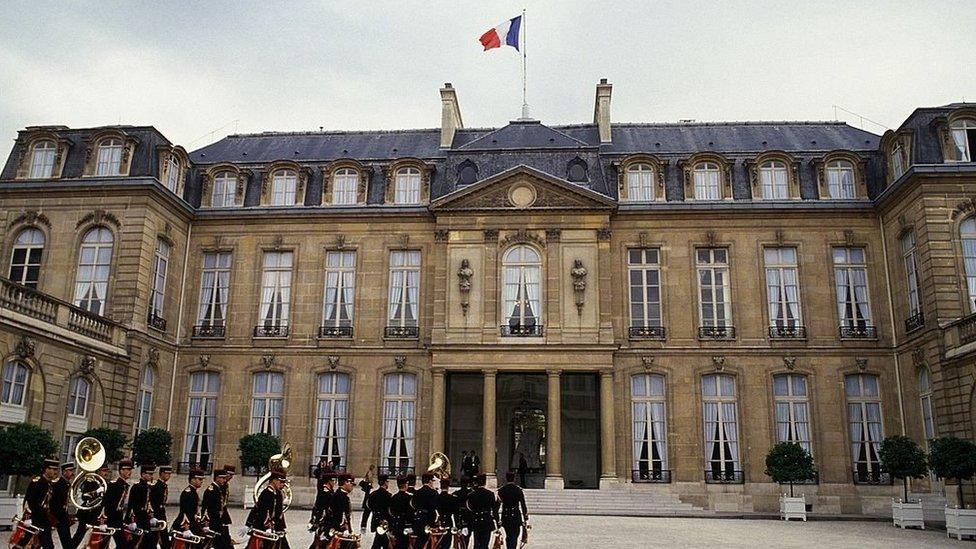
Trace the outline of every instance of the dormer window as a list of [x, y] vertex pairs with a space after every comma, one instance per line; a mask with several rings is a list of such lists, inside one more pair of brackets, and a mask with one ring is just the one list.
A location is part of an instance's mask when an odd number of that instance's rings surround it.
[[270, 205], [277, 206], [294, 205], [296, 200], [298, 176], [296, 171], [284, 169], [274, 172], [272, 177], [271, 200]]
[[216, 208], [233, 207], [236, 203], [236, 187], [237, 179], [235, 175], [227, 170], [216, 175], [213, 182], [212, 200], [211, 203], [212, 207]]
[[332, 205], [355, 205], [358, 201], [358, 192], [359, 174], [356, 170], [349, 168], [343, 168], [336, 171], [333, 178]]
[[759, 169], [759, 173], [763, 199], [790, 199], [789, 186], [789, 175], [786, 164], [781, 161], [767, 161], [762, 164]]
[[693, 174], [695, 191], [694, 198], [700, 200], [718, 200], [722, 198], [721, 185], [721, 169], [719, 165], [713, 162], [700, 162], [694, 166]]
[[846, 160], [836, 160], [828, 163], [826, 167], [826, 175], [829, 198], [834, 199], [854, 199], [856, 195], [855, 191], [854, 174], [854, 167], [852, 163]]
[[165, 185], [169, 190], [175, 193], [177, 192], [181, 168], [181, 164], [175, 155], [170, 154], [166, 164]]
[[951, 132], [954, 145], [956, 152], [956, 161], [961, 162], [973, 162], [974, 156], [976, 152], [976, 121], [968, 119], [964, 119], [953, 123], [951, 126]]
[[397, 170], [394, 183], [394, 204], [420, 204], [421, 177], [421, 173], [419, 169], [411, 167], [406, 167]]
[[54, 167], [57, 147], [53, 141], [44, 140], [36, 143], [33, 147], [31, 158], [31, 165], [29, 175], [30, 179], [47, 179], [53, 177]]
[[123, 146], [122, 140], [114, 138], [110, 138], [102, 141], [98, 146], [96, 170], [95, 176], [114, 176], [121, 175], [121, 169]]
[[650, 201], [654, 200], [654, 183], [655, 175], [653, 167], [649, 164], [640, 163], [629, 166], [626, 171], [627, 191], [626, 201]]
[[577, 158], [569, 163], [567, 171], [567, 179], [572, 182], [579, 183], [586, 182], [588, 178], [587, 173], [587, 165], [582, 159]]
[[906, 172], [904, 157], [904, 149], [900, 144], [896, 144], [893, 148], [890, 154], [890, 162], [893, 178], [892, 176], [893, 181], [898, 179]]

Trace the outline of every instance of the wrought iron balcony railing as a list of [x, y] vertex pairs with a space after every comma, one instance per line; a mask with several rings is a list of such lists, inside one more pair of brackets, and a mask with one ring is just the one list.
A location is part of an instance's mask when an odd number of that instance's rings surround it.
[[289, 331], [289, 325], [271, 325], [265, 324], [261, 325], [255, 326], [253, 336], [259, 338], [284, 338], [288, 337]]
[[805, 326], [793, 325], [795, 326], [770, 326], [768, 330], [769, 336], [772, 339], [805, 339], [807, 336]]
[[705, 482], [709, 484], [744, 484], [744, 475], [743, 471], [729, 471], [713, 470], [705, 470]]
[[[308, 478], [319, 478], [317, 477], [319, 470], [319, 465], [317, 463], [309, 465], [308, 470]], [[330, 464], [330, 471], [337, 473], [342, 473], [346, 472], [346, 466], [341, 464]]]
[[147, 322], [150, 327], [160, 331], [166, 331], [167, 321], [162, 317], [157, 315], [155, 311], [150, 311], [147, 317]]
[[637, 469], [632, 471], [632, 483], [671, 483], [671, 470], [655, 469]]
[[909, 317], [905, 321], [905, 329], [906, 333], [910, 333], [923, 327], [925, 323], [924, 315], [922, 311], [918, 311], [917, 313]]
[[883, 473], [879, 471], [853, 471], [853, 483], [859, 485], [893, 485], [893, 480], [889, 473]]
[[543, 325], [539, 324], [529, 326], [522, 326], [500, 325], [500, 333], [502, 337], [539, 337], [543, 336]]
[[877, 330], [875, 326], [867, 325], [856, 326], [848, 325], [843, 325], [839, 327], [839, 334], [841, 338], [848, 339], [877, 339]]
[[634, 340], [644, 340], [665, 339], [666, 335], [666, 328], [662, 326], [631, 326], [628, 331], [629, 339]]
[[388, 339], [419, 339], [419, 326], [386, 326], [384, 332], [384, 337]]
[[730, 325], [731, 326], [700, 326], [698, 330], [698, 338], [701, 339], [729, 340], [735, 338], [735, 327]]
[[384, 474], [393, 477], [401, 475], [407, 475], [415, 473], [415, 468], [411, 466], [380, 466], [378, 469], [377, 474]]
[[337, 339], [344, 338], [348, 339], [353, 337], [353, 326], [319, 326], [318, 338], [335, 338]]
[[192, 338], [197, 339], [223, 339], [226, 334], [226, 326], [222, 325], [195, 325], [192, 330]]
[[190, 461], [182, 461], [177, 463], [177, 474], [188, 474], [192, 468], [200, 468], [207, 474], [211, 474], [213, 471], [213, 462], [208, 462], [202, 463]]

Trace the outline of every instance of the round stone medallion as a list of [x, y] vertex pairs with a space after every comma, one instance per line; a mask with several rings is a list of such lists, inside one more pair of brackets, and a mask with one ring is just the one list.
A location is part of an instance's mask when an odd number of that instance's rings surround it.
[[512, 205], [518, 208], [526, 208], [532, 205], [536, 198], [536, 191], [531, 185], [525, 184], [517, 184], [510, 189], [509, 198]]

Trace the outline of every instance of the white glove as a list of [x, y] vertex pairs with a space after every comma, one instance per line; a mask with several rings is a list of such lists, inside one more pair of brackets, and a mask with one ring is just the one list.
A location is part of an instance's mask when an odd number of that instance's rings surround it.
[[151, 527], [155, 527], [159, 522], [157, 519], [153, 518], [151, 518], [149, 522], [149, 523]]
[[413, 533], [413, 532], [412, 528], [407, 528], [403, 530], [406, 535], [409, 535]]
[[130, 531], [135, 532], [135, 531], [137, 528], [137, 524], [134, 522], [131, 523], [127, 525], [127, 527]]
[[185, 529], [182, 533], [184, 537], [188, 537], [193, 534], [192, 533], [190, 529]]
[[107, 525], [103, 524], [102, 524], [98, 526], [98, 527], [101, 532], [106, 532], [108, 528]]
[[32, 519], [28, 519], [24, 521], [24, 526], [27, 527], [31, 526], [32, 524]]
[[466, 537], [469, 535], [469, 531], [467, 527], [463, 527], [461, 531], [462, 535]]
[[100, 495], [104, 493], [105, 492], [105, 488], [100, 486], [95, 492], [96, 494]]
[[247, 526], [241, 526], [239, 530], [238, 531], [239, 537], [243, 537], [247, 535], [249, 530]]
[[211, 533], [213, 531], [208, 527], [204, 527], [203, 530], [203, 532], [207, 533]]

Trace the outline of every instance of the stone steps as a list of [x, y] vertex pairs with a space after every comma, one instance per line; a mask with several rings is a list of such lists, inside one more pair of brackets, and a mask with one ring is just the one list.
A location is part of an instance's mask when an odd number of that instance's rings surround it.
[[607, 490], [525, 490], [526, 500], [530, 515], [537, 514], [654, 516], [709, 516], [714, 513], [681, 501], [679, 497], [665, 490], [608, 489]]

